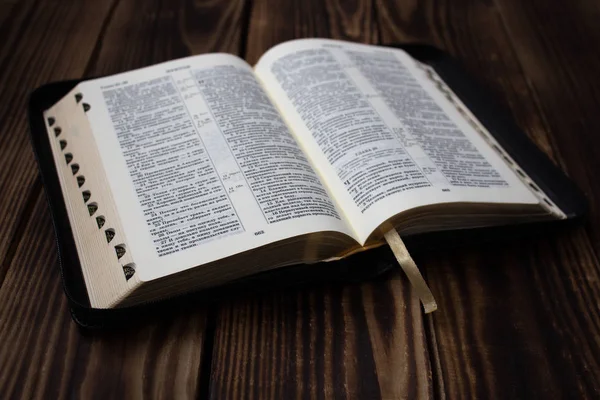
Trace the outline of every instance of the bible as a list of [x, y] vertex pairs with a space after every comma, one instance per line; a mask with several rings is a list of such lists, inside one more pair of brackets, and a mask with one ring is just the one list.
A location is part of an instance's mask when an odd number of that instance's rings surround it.
[[[400, 49], [321, 39], [301, 39], [280, 44], [267, 51], [254, 66], [230, 54], [198, 55], [119, 74], [78, 82], [64, 97], [43, 111], [44, 130], [57, 175], [43, 180], [57, 179], [91, 308], [125, 308], [220, 285], [262, 272], [293, 265], [338, 260], [385, 244], [389, 231], [408, 237], [424, 233], [568, 219], [573, 214], [561, 194], [552, 178], [524, 165], [528, 160], [493, 134], [477, 111], [477, 101], [468, 105], [437, 69]], [[40, 161], [43, 176], [49, 174]]]

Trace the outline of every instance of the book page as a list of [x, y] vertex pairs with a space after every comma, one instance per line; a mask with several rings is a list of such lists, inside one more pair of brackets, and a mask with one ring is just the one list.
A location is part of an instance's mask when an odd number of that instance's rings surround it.
[[413, 59], [401, 50], [321, 39], [306, 39], [283, 43], [269, 50], [254, 67], [256, 72], [311, 160], [338, 201], [361, 241], [365, 240], [378, 226], [393, 215], [409, 209], [430, 204], [467, 202], [490, 203], [540, 204], [538, 200], [485, 141], [458, 112], [455, 106], [443, 97]]
[[80, 85], [80, 90], [91, 109], [87, 112], [101, 157], [141, 280], [149, 280], [287, 238], [318, 231], [335, 231], [352, 235], [326, 190], [257, 80], [250, 66], [233, 55], [217, 54], [192, 57], [117, 75], [85, 82]]

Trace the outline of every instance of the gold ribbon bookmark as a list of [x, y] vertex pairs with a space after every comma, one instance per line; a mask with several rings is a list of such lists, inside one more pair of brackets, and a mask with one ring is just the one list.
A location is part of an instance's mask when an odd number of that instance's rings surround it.
[[437, 305], [432, 293], [420, 272], [416, 264], [409, 253], [404, 243], [396, 230], [392, 228], [384, 234], [386, 240], [393, 252], [398, 262], [410, 281], [424, 307], [425, 313], [430, 313], [437, 310]]

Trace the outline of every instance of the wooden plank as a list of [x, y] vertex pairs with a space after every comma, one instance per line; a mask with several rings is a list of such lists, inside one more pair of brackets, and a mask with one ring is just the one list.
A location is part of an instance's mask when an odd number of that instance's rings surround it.
[[[85, 6], [65, 1], [30, 4], [30, 13], [23, 4], [22, 20], [3, 31], [13, 49], [0, 54], [17, 54], [17, 59], [0, 58], [8, 70], [0, 79], [7, 88], [5, 95], [19, 109], [1, 108], [0, 113], [12, 125], [2, 127], [4, 144], [11, 145], [11, 152], [26, 150], [23, 156], [13, 156], [2, 146], [0, 157], [5, 166], [25, 162], [19, 169], [20, 174], [3, 174], [3, 188], [12, 189], [7, 199], [16, 204], [23, 215], [13, 236], [10, 252], [4, 263], [5, 281], [0, 290], [0, 367], [0, 392], [6, 397], [63, 398], [138, 398], [143, 396], [163, 398], [194, 398], [201, 394], [201, 361], [207, 310], [201, 307], [193, 313], [174, 310], [173, 314], [129, 329], [84, 335], [71, 320], [59, 278], [54, 237], [42, 190], [27, 142], [24, 118], [10, 118], [9, 112], [21, 114], [27, 91], [45, 81], [114, 73], [200, 52], [216, 50], [236, 52], [240, 47], [240, 23], [244, 2], [145, 1], [121, 0], [112, 4], [101, 2], [89, 2]], [[0, 218], [9, 219], [9, 203], [3, 196]], [[29, 186], [29, 201], [24, 201], [21, 192], [28, 193], [16, 182], [25, 179]], [[14, 127], [15, 143], [5, 140]], [[25, 34], [16, 34], [22, 24]], [[23, 89], [11, 81], [25, 83]]]
[[[4, 21], [8, 18], [9, 18], [13, 11], [14, 6], [20, 1], [18, 0], [0, 0], [0, 27], [4, 27]], [[0, 32], [0, 36], [4, 36], [1, 34]]]
[[6, 398], [139, 398], [143, 395], [167, 398], [195, 398], [205, 317], [203, 309], [192, 313], [188, 310], [185, 314], [176, 311], [168, 317], [128, 329], [105, 333], [83, 334], [71, 320], [67, 302], [61, 286], [52, 226], [43, 193], [38, 193], [31, 211], [32, 217], [24, 230], [24, 239], [20, 242], [0, 293], [0, 384], [0, 392]]
[[242, 20], [245, 1], [241, 0], [223, 2], [182, 0], [175, 1], [163, 0], [120, 0], [106, 32], [100, 39], [100, 46], [87, 73], [88, 76], [108, 75], [196, 54], [215, 52], [226, 52], [238, 54], [242, 46]]
[[581, 229], [543, 238], [523, 240], [510, 244], [503, 243], [500, 251], [498, 246], [464, 248], [446, 255], [430, 255], [419, 258], [420, 264], [426, 267], [431, 288], [436, 295], [442, 311], [432, 317], [436, 341], [440, 376], [443, 391], [450, 398], [592, 398], [598, 394], [598, 330], [599, 322], [597, 310], [598, 274], [589, 272], [597, 269], [597, 263]]
[[0, 189], [2, 193], [0, 203], [0, 284], [10, 263], [11, 240], [20, 233], [17, 229], [19, 222], [29, 216], [29, 210], [25, 209], [27, 199], [31, 195], [32, 186], [37, 175], [37, 170], [27, 135], [26, 108], [28, 94], [36, 87], [50, 81], [74, 77], [83, 73], [99, 33], [103, 19], [109, 12], [110, 6], [109, 2], [75, 2], [61, 1], [53, 2], [51, 7], [42, 7], [35, 1], [23, 1], [6, 8], [7, 13], [0, 29], [0, 40], [4, 44], [0, 49], [0, 83], [3, 99], [0, 109]]
[[[598, 395], [600, 370], [598, 300], [600, 294], [597, 256], [584, 229], [573, 229], [539, 238], [531, 238], [498, 246], [471, 246], [443, 254], [419, 254], [415, 259], [424, 270], [441, 309], [431, 317], [429, 342], [437, 345], [432, 349], [438, 392], [452, 398], [571, 398], [594, 397]], [[577, 48], [598, 48], [597, 33], [582, 34], [580, 25], [591, 27], [597, 15], [588, 1], [586, 15], [581, 16], [585, 1], [568, 7], [558, 2], [514, 2], [498, 0], [499, 8], [492, 2], [463, 1], [459, 2], [431, 1], [405, 2], [398, 9], [383, 0], [378, 8], [383, 41], [413, 40], [434, 44], [457, 56], [472, 74], [490, 88], [495, 97], [507, 105], [522, 128], [556, 162], [567, 167], [572, 176], [596, 199], [598, 181], [592, 182], [593, 171], [597, 170], [598, 135], [592, 135], [596, 122], [582, 131], [582, 121], [590, 116], [598, 106], [592, 71], [600, 65], [586, 65], [590, 52], [582, 52], [576, 57]], [[564, 38], [562, 34], [576, 25], [577, 37]], [[566, 88], [574, 82], [565, 78], [577, 75], [577, 87]], [[556, 53], [563, 54], [557, 67]]]
[[376, 43], [378, 39], [378, 32], [370, 0], [349, 2], [331, 0], [322, 2], [318, 1], [304, 1], [298, 0], [283, 2], [265, 0], [253, 1], [252, 6], [245, 58], [249, 63], [254, 64], [264, 52], [273, 46], [284, 41], [300, 38], [328, 37], [367, 43]]
[[[393, 279], [354, 285], [328, 285], [246, 297], [223, 303], [217, 311], [210, 394], [214, 398], [327, 398], [432, 398], [432, 386], [428, 353], [420, 304], [403, 276], [395, 275]], [[373, 13], [373, 4], [368, 1], [348, 2], [293, 1], [282, 3], [270, 0], [253, 1], [248, 39], [246, 59], [253, 64], [270, 47], [282, 41], [302, 37], [330, 37], [373, 43], [379, 39]]]
[[600, 61], [597, 51], [600, 47], [600, 34], [597, 22], [600, 17], [600, 6], [595, 2], [578, 0], [571, 3], [566, 8], [557, 3], [534, 1], [519, 5], [506, 1], [496, 1], [507, 31], [513, 41], [515, 49], [540, 110], [552, 130], [553, 145], [559, 154], [563, 166], [588, 197], [590, 208], [587, 222], [572, 246], [560, 243], [561, 259], [565, 265], [556, 273], [544, 279], [551, 284], [563, 283], [558, 300], [547, 293], [554, 303], [562, 301], [561, 313], [550, 314], [552, 326], [558, 327], [561, 341], [555, 362], [569, 365], [566, 375], [562, 370], [555, 371], [555, 379], [566, 376], [570, 379], [570, 385], [564, 388], [565, 394], [582, 397], [597, 397], [600, 392], [600, 236], [600, 204], [600, 183], [596, 175], [600, 167], [600, 122], [597, 117], [597, 111], [600, 106], [600, 84], [597, 78]]
[[600, 46], [600, 33], [597, 22], [600, 17], [600, 6], [595, 2], [577, 0], [571, 3], [569, 7], [563, 7], [559, 4], [534, 1], [522, 5], [507, 1], [497, 1], [506, 30], [512, 38], [517, 56], [528, 79], [531, 93], [552, 132], [553, 145], [561, 155], [561, 164], [588, 197], [591, 206], [587, 230], [597, 257], [600, 257], [600, 208], [597, 203], [600, 193], [600, 181], [596, 173], [600, 170], [600, 121], [597, 117], [600, 100], [600, 84], [596, 76], [600, 66], [600, 57], [597, 50]]
[[478, 2], [466, 0], [456, 2], [433, 0], [424, 1], [406, 0], [396, 3], [385, 0], [378, 0], [377, 7], [381, 33], [381, 42], [385, 44], [396, 43], [420, 43], [432, 45], [444, 50], [459, 60], [463, 66], [491, 92], [495, 99], [507, 106], [518, 123], [535, 143], [551, 157], [555, 157], [550, 141], [548, 126], [538, 112], [536, 103], [531, 101], [531, 95], [526, 78], [523, 74], [521, 65], [516, 58], [510, 41], [497, 14], [497, 10], [489, 5], [489, 2]]
[[224, 303], [218, 310], [212, 368], [210, 393], [213, 398], [237, 398], [243, 396], [260, 399], [327, 398], [432, 398], [431, 379], [420, 304], [404, 278], [397, 275], [392, 279], [360, 284], [330, 285], [244, 297]]

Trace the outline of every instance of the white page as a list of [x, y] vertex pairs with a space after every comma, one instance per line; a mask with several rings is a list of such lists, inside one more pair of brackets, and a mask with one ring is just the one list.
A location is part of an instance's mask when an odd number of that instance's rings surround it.
[[538, 200], [496, 153], [459, 113], [454, 105], [444, 98], [412, 58], [400, 50], [321, 39], [303, 39], [280, 44], [263, 55], [255, 67], [256, 73], [280, 109], [289, 126], [293, 126], [295, 134], [337, 200], [361, 241], [366, 240], [370, 233], [391, 216], [409, 209], [428, 204], [462, 202], [528, 204], [539, 204]]
[[250, 66], [235, 56], [224, 54], [191, 57], [109, 77], [85, 82], [79, 85], [85, 102], [91, 105], [88, 115], [125, 232], [128, 247], [138, 267], [136, 272], [144, 282], [286, 238], [317, 231], [337, 231], [352, 235], [320, 181], [256, 79]]

